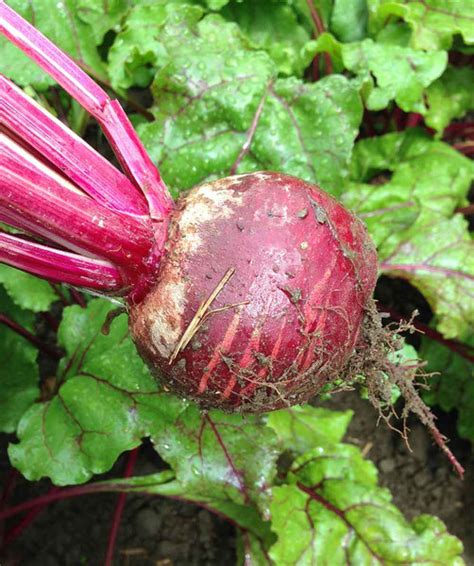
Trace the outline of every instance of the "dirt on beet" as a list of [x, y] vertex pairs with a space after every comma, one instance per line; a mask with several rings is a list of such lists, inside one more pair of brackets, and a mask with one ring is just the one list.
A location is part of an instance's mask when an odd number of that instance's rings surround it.
[[[423, 513], [435, 514], [445, 522], [449, 531], [461, 538], [465, 547], [465, 559], [468, 566], [474, 566], [474, 460], [470, 444], [455, 437], [455, 415], [440, 416], [439, 427], [451, 437], [450, 446], [467, 470], [464, 482], [458, 479], [444, 456], [433, 443], [426, 429], [414, 419], [408, 420], [410, 453], [404, 440], [378, 420], [377, 412], [354, 392], [333, 395], [330, 401], [317, 400], [316, 404], [339, 410], [351, 408], [355, 413], [345, 441], [358, 445], [378, 466], [381, 484], [391, 490], [395, 503], [409, 519]], [[236, 563], [236, 542], [233, 527], [221, 519], [196, 506], [156, 497], [131, 495], [127, 500], [117, 542], [114, 566], [230, 566]], [[117, 498], [116, 494], [97, 494], [56, 502], [47, 507], [0, 558], [1, 566], [64, 566], [85, 564], [92, 566], [103, 564], [111, 521]], [[19, 478], [11, 504], [43, 494], [51, 487], [48, 482], [30, 483]], [[155, 473], [162, 464], [150, 446], [141, 449], [136, 474]], [[5, 441], [1, 445], [0, 480], [5, 480], [8, 466]], [[123, 467], [123, 461], [119, 461], [108, 477], [120, 476]], [[6, 532], [20, 521], [20, 517], [7, 521]]]

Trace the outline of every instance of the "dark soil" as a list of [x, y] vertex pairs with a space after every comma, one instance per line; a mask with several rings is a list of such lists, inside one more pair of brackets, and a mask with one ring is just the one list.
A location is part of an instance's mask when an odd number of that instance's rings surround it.
[[[392, 491], [395, 503], [409, 519], [421, 513], [430, 513], [438, 516], [446, 523], [448, 530], [462, 539], [465, 546], [465, 560], [469, 566], [474, 565], [474, 461], [470, 444], [454, 438], [450, 445], [467, 470], [464, 482], [455, 476], [445, 458], [432, 443], [424, 427], [413, 421], [409, 438], [413, 453], [409, 452], [403, 439], [381, 423], [378, 427], [376, 413], [366, 401], [362, 401], [356, 393], [340, 393], [329, 401], [317, 403], [335, 409], [353, 409], [355, 413], [346, 440], [358, 445], [379, 466], [381, 483]], [[232, 526], [199, 507], [167, 499], [133, 495], [128, 497], [118, 537], [115, 564], [119, 566], [224, 566], [235, 564], [235, 538]], [[92, 566], [103, 564], [111, 521], [117, 498], [116, 494], [97, 494], [59, 501], [49, 505], [22, 534], [0, 559], [1, 566], [62, 566], [86, 564]], [[33, 485], [19, 478], [11, 503], [22, 501], [46, 492], [50, 486], [45, 481]], [[136, 470], [137, 474], [155, 473], [161, 464], [149, 446], [145, 446], [141, 451]], [[451, 434], [455, 415], [441, 418], [438, 424], [442, 430]], [[8, 465], [3, 441], [0, 468], [1, 479], [5, 478]], [[110, 476], [119, 476], [124, 468], [123, 461], [117, 463]], [[20, 518], [7, 521], [6, 531], [17, 524]]]

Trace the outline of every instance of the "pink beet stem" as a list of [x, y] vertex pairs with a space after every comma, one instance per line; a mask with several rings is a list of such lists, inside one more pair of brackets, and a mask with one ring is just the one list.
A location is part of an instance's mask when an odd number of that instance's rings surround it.
[[145, 195], [153, 218], [164, 220], [172, 207], [172, 200], [158, 172], [151, 161], [121, 106], [117, 101], [112, 101], [104, 91], [63, 52], [30, 24], [0, 0], [0, 32], [16, 45], [49, 74], [100, 123], [122, 165]]
[[460, 136], [458, 137], [463, 137], [472, 138], [474, 135], [474, 122], [461, 122], [459, 123], [453, 123], [449, 125], [445, 128], [443, 136], [444, 138], [455, 137]]
[[5, 125], [11, 131], [41, 154], [43, 158], [51, 162], [89, 195], [107, 207], [129, 214], [147, 215], [147, 204], [140, 193], [127, 177], [112, 165], [60, 121], [54, 117], [5, 77], [0, 74], [0, 123]]
[[[105, 566], [113, 566], [114, 561], [115, 547], [120, 524], [125, 506], [126, 499], [128, 494], [124, 492], [119, 494], [112, 521], [107, 548], [106, 557], [104, 563]], [[129, 453], [123, 476], [125, 478], [131, 477], [138, 457], [139, 447], [137, 447]]]
[[[8, 328], [29, 342], [38, 349], [55, 359], [59, 359], [63, 356], [58, 349], [51, 345], [43, 341], [35, 335], [12, 319], [8, 317], [3, 313], [0, 313], [0, 323]], [[1, 233], [0, 235], [0, 241], [1, 239]]]
[[122, 277], [117, 267], [106, 261], [84, 257], [66, 251], [54, 249], [34, 242], [29, 241], [7, 233], [0, 232], [0, 261], [9, 265], [50, 280], [102, 291], [118, 291], [124, 286]]
[[9, 218], [13, 225], [79, 253], [108, 260], [132, 269], [142, 265], [150, 250], [152, 239], [151, 228], [136, 218], [118, 214], [97, 203], [60, 175], [35, 158], [4, 134], [0, 133], [0, 212], [3, 218]]
[[421, 114], [417, 113], [410, 113], [407, 118], [405, 127], [408, 128], [415, 127], [419, 125], [423, 120], [423, 116]]

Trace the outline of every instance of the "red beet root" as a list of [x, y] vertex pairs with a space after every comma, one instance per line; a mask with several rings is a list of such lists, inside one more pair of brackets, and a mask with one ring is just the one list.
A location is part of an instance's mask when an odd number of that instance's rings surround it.
[[172, 216], [165, 254], [161, 261], [156, 284], [141, 303], [130, 308], [131, 331], [140, 353], [155, 373], [173, 389], [199, 402], [201, 406], [246, 411], [266, 411], [305, 401], [319, 391], [328, 380], [338, 377], [350, 357], [358, 338], [364, 313], [372, 296], [377, 276], [376, 252], [362, 222], [319, 188], [294, 177], [273, 173], [256, 173], [227, 178], [197, 187], [179, 201]]

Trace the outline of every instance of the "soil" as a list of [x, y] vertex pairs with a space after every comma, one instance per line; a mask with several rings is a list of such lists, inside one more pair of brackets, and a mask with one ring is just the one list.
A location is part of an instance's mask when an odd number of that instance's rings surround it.
[[[402, 438], [382, 423], [378, 425], [376, 412], [354, 392], [337, 394], [329, 401], [316, 403], [335, 409], [353, 409], [355, 414], [345, 440], [359, 446], [379, 467], [381, 484], [391, 489], [395, 503], [409, 519], [421, 513], [438, 515], [446, 524], [449, 531], [461, 538], [465, 546], [465, 559], [468, 566], [474, 566], [474, 458], [470, 444], [457, 439], [454, 432], [454, 415], [441, 416], [438, 423], [443, 431], [451, 435], [451, 447], [467, 470], [465, 480], [461, 481], [455, 476], [443, 455], [434, 447], [426, 430], [415, 421], [410, 422], [410, 452]], [[114, 564], [118, 566], [230, 566], [236, 562], [235, 538], [233, 528], [221, 519], [196, 506], [160, 498], [133, 495], [128, 497], [118, 537]], [[49, 504], [0, 559], [1, 566], [64, 566], [85, 564], [92, 566], [103, 564], [111, 521], [117, 498], [116, 494], [94, 494]], [[11, 503], [22, 501], [46, 492], [51, 486], [44, 481], [32, 485], [19, 477]], [[150, 446], [141, 449], [136, 474], [154, 473], [162, 464]], [[1, 447], [0, 478], [4, 480], [7, 474], [6, 444], [5, 437]], [[123, 461], [119, 461], [108, 476], [119, 476], [123, 469]], [[6, 523], [6, 531], [19, 522], [17, 518]]]

